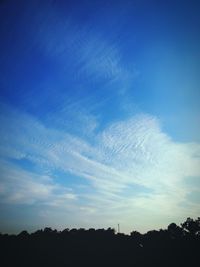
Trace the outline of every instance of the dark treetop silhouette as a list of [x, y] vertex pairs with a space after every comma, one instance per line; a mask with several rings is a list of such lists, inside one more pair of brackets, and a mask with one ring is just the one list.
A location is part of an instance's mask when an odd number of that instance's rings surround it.
[[30, 234], [26, 230], [17, 235], [0, 234], [1, 256], [1, 266], [54, 266], [64, 266], [68, 267], [85, 266], [142, 266], [169, 266], [188, 266], [199, 266], [200, 232], [200, 217], [195, 220], [187, 217], [187, 220], [178, 227], [175, 223], [171, 223], [166, 230], [152, 231], [142, 234], [136, 231], [132, 231], [130, 235], [126, 235], [121, 233], [116, 234], [114, 229], [110, 228], [96, 230], [92, 228], [88, 230], [82, 228], [78, 229], [66, 229], [62, 231], [53, 230], [47, 227], [43, 230], [39, 230]]

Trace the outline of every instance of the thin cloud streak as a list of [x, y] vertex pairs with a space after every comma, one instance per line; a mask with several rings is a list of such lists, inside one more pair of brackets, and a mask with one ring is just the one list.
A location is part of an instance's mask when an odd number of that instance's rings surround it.
[[41, 175], [24, 170], [12, 163], [1, 160], [0, 164], [1, 178], [0, 184], [1, 189], [0, 194], [2, 203], [13, 204], [26, 204], [33, 205], [36, 203], [52, 205], [59, 201], [63, 204], [64, 200], [76, 200], [77, 196], [73, 193], [71, 188], [67, 188], [58, 184], [49, 176], [45, 175]]
[[90, 25], [84, 24], [80, 27], [73, 19], [68, 16], [67, 18], [56, 14], [55, 10], [46, 23], [44, 21], [40, 27], [40, 31], [34, 38], [38, 44], [43, 54], [47, 57], [55, 61], [56, 65], [60, 68], [60, 71], [68, 77], [70, 71], [70, 77], [75, 81], [94, 82], [103, 81], [108, 84], [114, 82], [119, 85], [117, 89], [115, 84], [115, 90], [122, 94], [133, 86], [134, 80], [138, 76], [139, 72], [134, 65], [128, 68], [123, 63], [122, 53], [120, 51], [118, 41], [114, 42], [107, 37], [105, 37], [103, 33], [97, 33], [95, 29]]

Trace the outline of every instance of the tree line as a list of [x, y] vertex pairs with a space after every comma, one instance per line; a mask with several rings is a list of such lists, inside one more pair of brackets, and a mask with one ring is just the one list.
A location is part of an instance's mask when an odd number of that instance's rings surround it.
[[166, 229], [152, 230], [142, 234], [137, 231], [133, 231], [128, 235], [121, 233], [116, 233], [114, 228], [102, 229], [69, 229], [67, 228], [62, 231], [54, 230], [48, 227], [30, 234], [26, 231], [23, 231], [17, 235], [0, 234], [1, 256], [1, 266], [57, 266], [75, 267], [78, 266], [103, 266], [141, 267], [146, 266], [150, 267], [171, 266], [199, 266], [200, 236], [200, 217], [196, 219], [189, 218], [179, 226], [172, 222]]

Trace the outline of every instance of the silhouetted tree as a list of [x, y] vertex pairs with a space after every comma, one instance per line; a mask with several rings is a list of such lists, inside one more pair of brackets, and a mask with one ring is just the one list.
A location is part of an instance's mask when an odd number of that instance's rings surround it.
[[200, 235], [200, 217], [199, 217], [195, 220], [194, 220], [189, 217], [188, 217], [186, 221], [185, 222], [181, 224], [182, 228], [188, 233], [194, 235]]
[[29, 237], [29, 233], [28, 232], [24, 230], [25, 231], [20, 232], [18, 235], [18, 237], [25, 238]]
[[176, 223], [172, 223], [168, 226], [168, 230], [167, 228], [169, 234], [171, 238], [179, 238], [183, 236], [183, 229], [175, 224]]

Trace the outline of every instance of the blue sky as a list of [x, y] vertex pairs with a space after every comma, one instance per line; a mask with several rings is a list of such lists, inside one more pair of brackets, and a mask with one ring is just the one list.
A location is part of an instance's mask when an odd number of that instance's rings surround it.
[[199, 217], [200, 169], [200, 110], [199, 106], [200, 92], [199, 86], [200, 82], [200, 21], [199, 16], [200, 6], [197, 1], [39, 1], [6, 1], [0, 3], [0, 126], [0, 212], [1, 220], [0, 227], [3, 232], [18, 232], [24, 229], [31, 231], [47, 226], [62, 229], [66, 227], [115, 227], [120, 223], [122, 231], [127, 232], [136, 229], [142, 232], [152, 229], [165, 227], [173, 221], [180, 224], [187, 216]]

